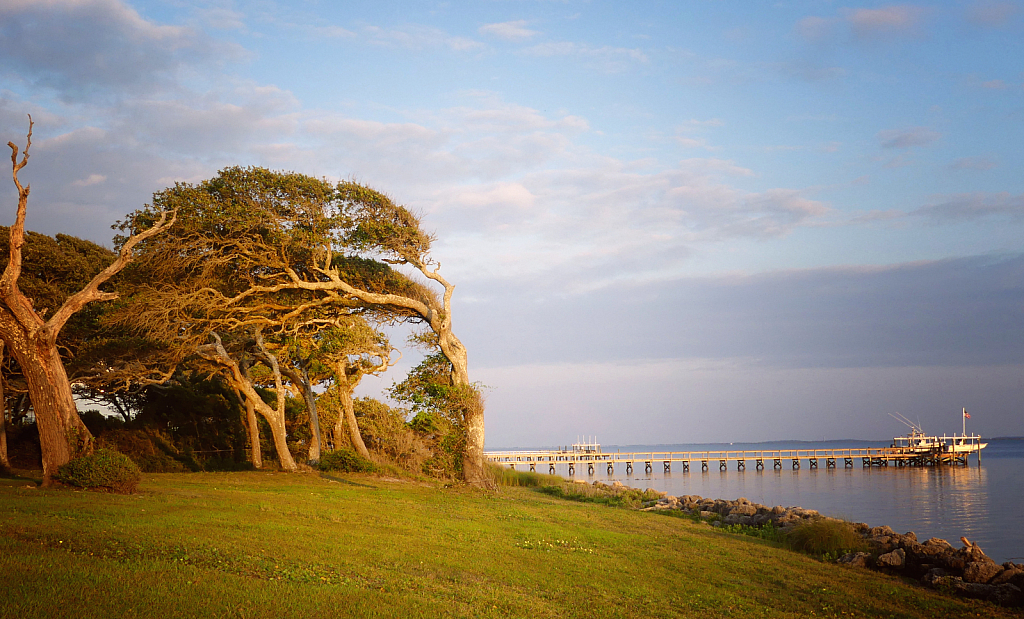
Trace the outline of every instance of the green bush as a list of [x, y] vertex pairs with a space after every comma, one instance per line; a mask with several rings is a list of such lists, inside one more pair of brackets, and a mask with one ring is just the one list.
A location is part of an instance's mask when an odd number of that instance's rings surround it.
[[100, 449], [92, 454], [76, 458], [58, 468], [56, 479], [65, 484], [88, 489], [94, 489], [126, 494], [134, 493], [141, 478], [141, 472], [138, 466], [127, 456], [119, 452], [106, 449]]
[[365, 472], [372, 472], [376, 469], [375, 465], [361, 456], [353, 450], [348, 448], [343, 448], [322, 454], [317, 466], [321, 471]]
[[786, 544], [795, 550], [816, 556], [836, 556], [850, 552], [862, 550], [865, 544], [862, 538], [855, 530], [851, 523], [840, 520], [821, 518], [817, 518], [798, 525], [785, 536]]

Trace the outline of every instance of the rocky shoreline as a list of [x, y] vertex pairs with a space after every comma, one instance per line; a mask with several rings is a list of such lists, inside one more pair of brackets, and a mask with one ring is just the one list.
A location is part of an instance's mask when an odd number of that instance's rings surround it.
[[[864, 523], [851, 523], [853, 530], [863, 538], [867, 552], [853, 552], [838, 558], [837, 563], [849, 567], [872, 569], [915, 579], [927, 587], [966, 597], [986, 600], [1003, 606], [1024, 607], [1024, 564], [1009, 562], [999, 564], [985, 554], [979, 546], [961, 536], [962, 548], [956, 548], [944, 539], [934, 538], [919, 542], [914, 532], [899, 534], [887, 526], [870, 527]], [[640, 509], [644, 511], [675, 510], [697, 517], [713, 526], [740, 525], [758, 527], [773, 526], [785, 534], [802, 523], [819, 519], [840, 521], [801, 507], [764, 506], [742, 498], [734, 500], [711, 499], [693, 495], [676, 496], [660, 493], [660, 499], [645, 502]], [[595, 485], [614, 492], [628, 488], [617, 481], [610, 485], [595, 481]]]

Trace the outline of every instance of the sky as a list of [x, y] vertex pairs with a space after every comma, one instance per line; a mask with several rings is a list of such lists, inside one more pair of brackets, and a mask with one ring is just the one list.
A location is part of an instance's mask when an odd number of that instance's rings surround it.
[[[20, 178], [32, 184], [27, 227], [46, 234], [69, 233], [110, 246], [112, 224], [174, 182], [201, 182], [228, 165], [254, 165], [370, 184], [421, 215], [444, 276], [455, 284], [453, 330], [469, 349], [470, 377], [486, 387], [487, 448], [558, 446], [589, 435], [606, 444], [890, 438], [907, 430], [889, 415], [899, 412], [933, 433], [960, 431], [962, 408], [971, 413], [968, 429], [990, 437], [1024, 434], [1024, 2], [993, 1], [898, 4], [784, 0], [779, 2], [518, 0], [368, 2], [187, 0], [5, 0], [0, 3], [0, 137], [23, 145], [30, 113], [36, 124], [32, 156]], [[407, 349], [399, 367], [360, 388], [367, 395], [384, 390], [419, 358]], [[2, 204], [13, 222], [17, 195], [9, 180]]]

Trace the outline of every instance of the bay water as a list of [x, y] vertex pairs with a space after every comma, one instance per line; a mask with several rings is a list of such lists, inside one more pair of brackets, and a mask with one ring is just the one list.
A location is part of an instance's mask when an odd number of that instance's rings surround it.
[[[806, 461], [795, 471], [786, 459], [781, 470], [774, 469], [769, 459], [764, 470], [758, 472], [750, 461], [746, 471], [737, 471], [733, 462], [727, 471], [720, 471], [716, 460], [709, 463], [711, 470], [702, 473], [699, 460], [691, 464], [690, 472], [681, 472], [681, 463], [673, 463], [671, 472], [664, 473], [662, 462], [654, 461], [652, 473], [645, 473], [643, 461], [636, 464], [629, 476], [621, 464], [609, 475], [605, 465], [596, 466], [594, 475], [588, 475], [586, 466], [577, 467], [574, 478], [590, 481], [619, 481], [631, 487], [656, 489], [675, 496], [688, 495], [732, 500], [742, 497], [767, 506], [800, 506], [832, 516], [876, 526], [888, 525], [901, 534], [913, 530], [921, 542], [931, 537], [943, 538], [959, 548], [961, 535], [980, 545], [987, 555], [1000, 563], [1010, 560], [1024, 564], [1024, 438], [990, 439], [979, 464], [977, 455], [970, 456], [968, 466], [895, 467], [863, 467], [859, 458], [854, 459], [854, 468], [844, 468], [842, 459], [830, 470], [822, 459], [818, 469], [810, 469]], [[602, 446], [602, 452], [685, 451], [753, 451], [787, 449], [833, 449], [888, 446], [890, 442], [856, 441], [826, 441], [822, 442], [789, 442]], [[558, 465], [557, 474], [568, 476], [567, 466]]]

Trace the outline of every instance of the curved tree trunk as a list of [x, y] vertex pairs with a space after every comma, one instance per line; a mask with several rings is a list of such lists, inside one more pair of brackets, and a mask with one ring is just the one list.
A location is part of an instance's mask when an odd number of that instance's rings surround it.
[[[263, 465], [261, 448], [260, 433], [258, 421], [255, 410], [255, 406], [251, 400], [247, 397], [243, 391], [235, 389], [236, 393], [243, 404], [245, 408], [245, 415], [243, 420], [246, 430], [250, 448], [250, 462], [255, 469], [261, 469]], [[249, 381], [248, 364], [243, 361], [239, 366], [239, 373], [244, 380]]]
[[299, 388], [306, 406], [310, 419], [311, 441], [307, 456], [308, 463], [314, 465], [320, 461], [322, 446], [322, 438], [320, 428], [319, 417], [315, 399], [308, 373], [304, 370], [300, 372], [292, 368], [281, 368], [282, 373], [289, 377], [293, 384]]
[[[285, 412], [284, 391], [279, 368], [274, 357], [270, 355], [275, 378], [277, 398], [277, 407], [272, 407], [265, 402], [256, 391], [251, 381], [246, 378], [239, 366], [238, 362], [229, 355], [223, 345], [219, 336], [214, 333], [215, 344], [201, 347], [197, 352], [207, 359], [216, 363], [226, 370], [226, 378], [235, 390], [243, 393], [246, 399], [267, 421], [270, 427], [281, 468], [292, 473], [298, 469], [287, 445], [287, 434], [285, 424]], [[262, 346], [262, 336], [258, 334], [257, 340]]]
[[356, 451], [364, 458], [369, 459], [370, 455], [361, 435], [354, 412], [354, 405], [352, 397], [353, 389], [346, 379], [343, 384], [339, 382], [339, 398], [342, 404], [344, 418], [349, 430], [349, 437], [352, 444]]
[[[469, 402], [464, 410], [464, 429], [466, 433], [466, 445], [463, 457], [463, 479], [471, 485], [484, 486], [489, 485], [484, 466], [484, 445], [485, 435], [483, 405], [478, 392], [474, 389], [475, 402]], [[452, 379], [454, 385], [472, 388], [468, 374], [468, 358], [466, 349], [446, 324], [439, 326], [438, 341], [442, 351], [453, 366]]]

